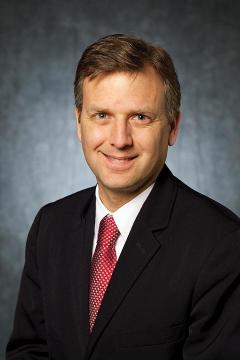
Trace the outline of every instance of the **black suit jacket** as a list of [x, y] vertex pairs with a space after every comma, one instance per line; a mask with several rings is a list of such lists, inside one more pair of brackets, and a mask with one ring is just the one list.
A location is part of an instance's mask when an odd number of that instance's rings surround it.
[[136, 219], [119, 259], [104, 298], [93, 332], [89, 336], [88, 323], [88, 289], [95, 216], [95, 188], [86, 189], [42, 208], [38, 214], [30, 230], [26, 250], [26, 260], [23, 272], [16, 312], [13, 332], [7, 348], [7, 359], [102, 360], [138, 359], [165, 360], [240, 360], [240, 225], [239, 218], [222, 206], [189, 188], [171, 174], [166, 165], [157, 180], [153, 189]]

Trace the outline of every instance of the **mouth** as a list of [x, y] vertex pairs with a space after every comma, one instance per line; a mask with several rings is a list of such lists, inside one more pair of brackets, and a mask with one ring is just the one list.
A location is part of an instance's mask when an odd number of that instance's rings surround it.
[[137, 155], [119, 156], [111, 155], [103, 153], [102, 154], [104, 157], [108, 166], [109, 167], [116, 170], [125, 170], [131, 167], [137, 157]]

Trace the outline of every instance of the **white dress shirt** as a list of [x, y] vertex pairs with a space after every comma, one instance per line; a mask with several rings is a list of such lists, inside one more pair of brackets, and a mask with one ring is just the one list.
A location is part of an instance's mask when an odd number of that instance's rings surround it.
[[96, 198], [96, 210], [95, 225], [93, 245], [92, 254], [93, 256], [96, 246], [97, 242], [99, 225], [101, 220], [108, 214], [112, 215], [120, 233], [116, 243], [116, 254], [118, 259], [123, 248], [135, 220], [143, 204], [147, 198], [155, 184], [151, 184], [148, 188], [138, 195], [133, 199], [124, 205], [114, 212], [110, 212], [104, 205], [101, 200], [99, 196], [99, 189], [97, 184], [95, 194]]

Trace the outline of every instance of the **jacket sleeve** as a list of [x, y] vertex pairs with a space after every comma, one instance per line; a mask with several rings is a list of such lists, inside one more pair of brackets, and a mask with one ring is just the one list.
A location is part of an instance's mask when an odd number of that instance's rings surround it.
[[183, 349], [183, 360], [240, 360], [240, 233], [239, 229], [224, 237], [210, 253], [203, 266], [197, 282], [193, 296], [192, 309], [189, 321], [189, 335]]
[[22, 275], [20, 287], [16, 309], [13, 330], [9, 341], [7, 345], [6, 353], [6, 360], [12, 360], [16, 359], [20, 360], [41, 359], [48, 359], [48, 350], [46, 338], [45, 320], [44, 317], [42, 299], [41, 288], [39, 278], [36, 252], [37, 248], [37, 240], [41, 217], [41, 209], [35, 219], [31, 227], [28, 237], [26, 246], [25, 263]]

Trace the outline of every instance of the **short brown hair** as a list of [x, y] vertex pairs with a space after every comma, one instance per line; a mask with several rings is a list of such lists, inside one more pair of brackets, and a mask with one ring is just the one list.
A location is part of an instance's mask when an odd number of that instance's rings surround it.
[[114, 34], [102, 38], [86, 48], [82, 55], [77, 67], [74, 85], [75, 103], [77, 108], [81, 109], [83, 98], [82, 88], [84, 79], [88, 77], [92, 79], [101, 74], [118, 71], [137, 72], [142, 70], [148, 64], [154, 68], [163, 80], [165, 86], [166, 114], [168, 119], [171, 124], [179, 113], [181, 98], [181, 94], [179, 81], [171, 58], [167, 52], [161, 47], [152, 45], [139, 38], [134, 37], [121, 34]]

